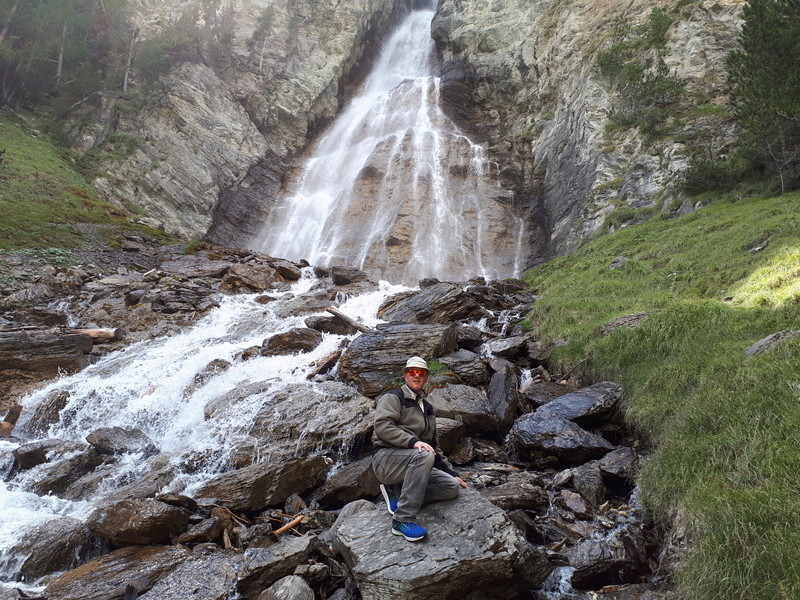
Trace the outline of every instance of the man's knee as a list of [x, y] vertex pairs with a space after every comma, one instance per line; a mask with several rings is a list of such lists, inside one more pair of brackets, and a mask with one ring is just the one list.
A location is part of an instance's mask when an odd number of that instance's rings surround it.
[[435, 454], [430, 452], [425, 451], [419, 452], [419, 450], [412, 460], [412, 464], [418, 467], [423, 468], [432, 469], [435, 461]]
[[460, 490], [460, 486], [455, 478], [450, 478], [445, 488], [445, 493], [450, 497], [447, 499], [454, 499], [459, 496]]

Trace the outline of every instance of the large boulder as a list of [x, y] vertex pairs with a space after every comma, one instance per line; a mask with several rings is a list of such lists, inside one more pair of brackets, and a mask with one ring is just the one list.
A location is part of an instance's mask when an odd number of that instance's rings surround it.
[[157, 449], [151, 440], [141, 430], [134, 428], [125, 428], [113, 426], [101, 428], [94, 431], [86, 437], [86, 441], [97, 450], [100, 454], [111, 455], [129, 453], [141, 453], [149, 456], [155, 453]]
[[411, 544], [399, 537], [389, 535], [390, 520], [384, 512], [376, 508], [350, 513], [343, 511], [335, 526], [334, 549], [342, 555], [352, 571], [364, 600], [400, 600], [505, 599], [539, 585], [553, 568], [541, 552], [533, 548], [501, 509], [486, 500], [475, 490], [462, 490], [459, 498], [451, 501], [432, 503], [422, 508], [418, 522], [430, 530], [427, 542]]
[[543, 418], [534, 413], [522, 416], [515, 422], [509, 434], [509, 439], [522, 454], [534, 457], [552, 455], [570, 463], [579, 464], [598, 458], [612, 450], [613, 446], [605, 439], [589, 432], [572, 422], [559, 417]]
[[167, 543], [186, 530], [188, 523], [188, 512], [176, 507], [151, 499], [123, 500], [97, 509], [88, 517], [87, 524], [92, 532], [116, 546], [141, 545]]
[[158, 581], [191, 556], [187, 549], [177, 546], [130, 546], [112, 552], [64, 573], [53, 580], [46, 587], [43, 595], [51, 600], [124, 600], [127, 586], [132, 585], [135, 592], [142, 593], [148, 590]]
[[139, 600], [225, 600], [231, 597], [235, 589], [239, 569], [242, 562], [240, 557], [217, 553], [205, 555], [194, 555], [171, 571], [166, 577], [162, 578], [144, 595], [139, 596]]
[[409, 357], [415, 355], [436, 358], [454, 352], [457, 348], [456, 324], [412, 324], [392, 325], [379, 325], [375, 331], [364, 333], [352, 341], [340, 359], [339, 373], [343, 380], [355, 382], [362, 393], [368, 396], [375, 396], [399, 381], [402, 369]]
[[348, 503], [364, 497], [377, 495], [379, 483], [374, 474], [371, 464], [371, 457], [366, 457], [348, 465], [343, 466], [327, 479], [325, 483], [316, 491], [315, 496], [319, 504], [325, 507], [338, 508]]
[[518, 390], [519, 386], [519, 372], [514, 366], [504, 365], [492, 375], [487, 390], [489, 402], [497, 416], [500, 429], [504, 432], [510, 427], [520, 410], [521, 404], [521, 397]]
[[293, 493], [301, 493], [323, 482], [330, 466], [328, 460], [321, 456], [313, 456], [305, 458], [297, 458], [281, 463], [268, 462], [256, 464], [220, 475], [203, 484], [195, 493], [196, 498], [214, 498], [234, 512], [239, 511], [256, 512], [266, 507], [282, 503]]
[[454, 384], [432, 390], [427, 398], [436, 411], [437, 416], [462, 421], [469, 432], [477, 432], [487, 434], [497, 434], [500, 427], [500, 419], [497, 413], [496, 407], [492, 405], [486, 393], [474, 387], [458, 384]]
[[621, 395], [621, 388], [618, 384], [611, 382], [600, 382], [559, 397], [545, 405], [537, 409], [536, 414], [542, 418], [557, 417], [570, 420], [584, 426], [593, 424], [611, 417], [617, 408]]
[[489, 370], [486, 364], [480, 356], [468, 350], [461, 349], [453, 353], [442, 357], [438, 360], [448, 366], [451, 371], [460, 377], [461, 381], [468, 385], [483, 385], [490, 379]]
[[348, 452], [352, 448], [362, 447], [370, 438], [373, 425], [374, 401], [360, 394], [356, 389], [339, 382], [324, 382], [316, 385], [306, 384], [288, 385], [276, 393], [270, 393], [263, 406], [255, 416], [249, 434], [255, 441], [253, 447], [243, 447], [239, 451], [254, 456], [268, 447], [273, 458], [284, 456], [288, 458], [296, 455], [307, 456], [320, 449]]
[[80, 557], [87, 549], [90, 540], [89, 531], [81, 521], [70, 517], [60, 517], [45, 522], [25, 534], [19, 543], [12, 547], [7, 556], [20, 556], [24, 557], [17, 569], [18, 575], [28, 581], [33, 581], [48, 573], [68, 570], [77, 564]]
[[261, 355], [270, 356], [294, 353], [300, 352], [301, 353], [309, 352], [318, 346], [322, 341], [322, 334], [318, 331], [314, 329], [297, 327], [299, 328], [293, 328], [288, 331], [276, 334], [265, 340], [262, 345]]
[[289, 575], [279, 580], [258, 596], [258, 600], [314, 600], [315, 596], [313, 590], [303, 578], [295, 575]]
[[378, 316], [384, 320], [408, 323], [442, 323], [467, 319], [478, 318], [486, 313], [484, 309], [458, 286], [448, 283], [438, 283], [410, 295], [403, 294], [387, 298], [378, 310]]
[[597, 589], [606, 585], [636, 582], [649, 571], [646, 548], [646, 541], [642, 530], [634, 525], [627, 525], [612, 533], [606, 540], [592, 539], [581, 541], [570, 553], [570, 563], [575, 569], [570, 583], [577, 589]]
[[93, 471], [103, 463], [103, 457], [92, 448], [75, 456], [63, 459], [55, 463], [46, 465], [36, 480], [29, 485], [30, 490], [39, 495], [52, 494], [64, 498], [66, 490], [75, 482]]
[[69, 440], [64, 440], [52, 438], [24, 444], [13, 450], [13, 454], [16, 467], [22, 470], [29, 469], [46, 462], [52, 461], [54, 457], [59, 457], [65, 454], [86, 449], [86, 445], [82, 443]]
[[307, 536], [292, 538], [283, 538], [279, 543], [266, 548], [255, 547], [245, 550], [236, 590], [245, 598], [253, 598], [280, 579], [293, 573], [297, 566], [306, 562], [318, 542], [315, 537]]

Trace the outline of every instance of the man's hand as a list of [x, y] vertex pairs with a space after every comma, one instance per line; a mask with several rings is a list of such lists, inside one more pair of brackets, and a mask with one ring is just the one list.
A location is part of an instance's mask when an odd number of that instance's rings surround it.
[[455, 478], [459, 485], [463, 488], [467, 488], [468, 486], [468, 484], [460, 477], [456, 476]]
[[414, 445], [413, 447], [418, 449], [419, 452], [427, 451], [432, 453], [436, 453], [435, 452], [434, 448], [430, 445], [426, 443], [421, 441], [417, 441]]

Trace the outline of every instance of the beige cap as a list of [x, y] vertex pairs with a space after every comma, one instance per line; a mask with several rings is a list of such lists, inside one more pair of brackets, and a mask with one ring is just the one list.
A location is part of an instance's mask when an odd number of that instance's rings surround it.
[[414, 356], [409, 358], [403, 370], [414, 368], [420, 368], [429, 371], [429, 368], [425, 360], [418, 356]]

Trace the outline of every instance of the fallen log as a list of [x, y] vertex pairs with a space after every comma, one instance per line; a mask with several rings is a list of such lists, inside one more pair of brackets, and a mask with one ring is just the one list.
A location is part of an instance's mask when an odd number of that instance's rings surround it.
[[288, 523], [273, 532], [276, 536], [281, 534], [297, 526], [302, 522], [304, 517], [301, 515], [296, 517]]
[[311, 363], [309, 366], [313, 366], [314, 368], [306, 377], [306, 379], [311, 379], [320, 374], [328, 371], [333, 368], [333, 367], [339, 359], [342, 353], [342, 350], [337, 350]]
[[346, 315], [337, 309], [333, 307], [327, 307], [326, 311], [347, 323], [359, 331], [366, 333], [374, 330], [356, 321], [350, 317]]
[[96, 328], [92, 329], [72, 328], [62, 328], [63, 333], [85, 335], [95, 340], [100, 341], [113, 340], [118, 341], [123, 339], [124, 335], [124, 331], [119, 328]]

